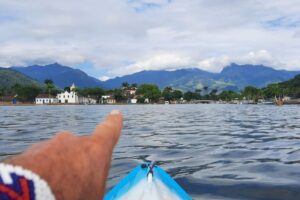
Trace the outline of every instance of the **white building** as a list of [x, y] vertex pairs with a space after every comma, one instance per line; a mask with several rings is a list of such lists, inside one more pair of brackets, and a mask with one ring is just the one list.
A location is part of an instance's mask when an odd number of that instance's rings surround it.
[[131, 98], [133, 99], [130, 99], [129, 103], [132, 104], [136, 104], [137, 103], [137, 99], [135, 98]]
[[47, 94], [42, 94], [38, 95], [35, 99], [35, 103], [38, 104], [57, 104], [59, 102], [58, 99], [53, 96], [50, 95], [50, 96]]
[[97, 100], [91, 97], [79, 97], [79, 102], [85, 104], [96, 104], [97, 102]]
[[115, 104], [116, 102], [116, 101], [113, 96], [114, 95], [107, 94], [109, 95], [102, 95], [101, 99], [101, 103], [104, 104]]
[[78, 104], [80, 103], [79, 98], [76, 92], [75, 91], [75, 87], [76, 89], [74, 82], [70, 88], [70, 92], [66, 91], [65, 91], [62, 93], [57, 94], [57, 98], [59, 102], [59, 103], [68, 104]]
[[77, 92], [75, 91], [76, 87], [74, 82], [70, 88], [70, 93], [69, 91], [65, 91], [59, 94], [57, 94], [58, 103], [67, 104], [96, 104], [97, 102], [97, 100], [91, 97], [86, 97], [78, 96]]

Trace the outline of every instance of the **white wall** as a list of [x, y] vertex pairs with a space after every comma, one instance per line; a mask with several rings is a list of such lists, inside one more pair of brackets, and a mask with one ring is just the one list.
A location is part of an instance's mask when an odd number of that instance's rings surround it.
[[57, 100], [58, 98], [59, 102], [64, 104], [65, 103], [73, 104], [80, 103], [78, 97], [75, 92], [70, 92], [70, 93], [67, 91], [64, 92], [57, 95]]
[[52, 103], [53, 104], [58, 103], [58, 99], [54, 98], [49, 98], [51, 99], [47, 98], [36, 98], [35, 101], [36, 104], [48, 104]]

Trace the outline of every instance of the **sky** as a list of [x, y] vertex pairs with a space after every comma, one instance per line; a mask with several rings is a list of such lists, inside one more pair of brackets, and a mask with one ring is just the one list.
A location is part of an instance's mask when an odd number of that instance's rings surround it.
[[49, 1], [37, 0], [0, 0], [0, 66], [4, 67], [15, 66], [26, 66], [36, 64], [46, 65], [54, 62], [80, 69], [101, 80], [145, 70], [171, 70], [183, 68], [198, 68], [214, 72], [219, 72], [227, 65], [231, 63], [246, 64], [264, 64], [278, 69], [295, 70], [300, 70], [300, 5], [299, 0], [107, 0], [87, 0], [83, 1], [65, 0], [53, 0]]

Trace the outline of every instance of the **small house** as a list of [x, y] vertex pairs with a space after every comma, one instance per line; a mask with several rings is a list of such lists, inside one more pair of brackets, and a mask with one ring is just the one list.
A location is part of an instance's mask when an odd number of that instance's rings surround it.
[[47, 94], [42, 94], [38, 95], [35, 99], [35, 103], [38, 104], [56, 104], [58, 103], [58, 99], [55, 97], [51, 95]]
[[103, 95], [101, 98], [101, 103], [104, 104], [115, 104], [116, 102], [116, 101], [113, 95], [109, 94], [107, 95]]

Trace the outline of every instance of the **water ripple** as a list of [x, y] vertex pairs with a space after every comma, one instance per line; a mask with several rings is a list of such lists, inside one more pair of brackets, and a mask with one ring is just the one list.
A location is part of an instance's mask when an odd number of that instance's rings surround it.
[[192, 195], [193, 199], [300, 199], [300, 117], [299, 106], [284, 106], [280, 107], [272, 106], [244, 105], [147, 105], [125, 106], [112, 105], [114, 106], [44, 106], [22, 107], [0, 107], [0, 158], [19, 153], [35, 142], [52, 137], [59, 130], [69, 130], [84, 135], [90, 133], [99, 122], [113, 109], [120, 109], [124, 114], [124, 127], [121, 139], [115, 150], [107, 186], [110, 188], [115, 184], [135, 166], [147, 159], [157, 160], [160, 165], [166, 170]]

